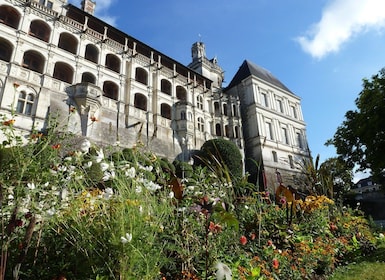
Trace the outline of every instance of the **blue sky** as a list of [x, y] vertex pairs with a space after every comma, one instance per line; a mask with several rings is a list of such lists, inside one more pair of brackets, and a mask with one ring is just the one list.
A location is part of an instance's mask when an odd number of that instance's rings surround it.
[[[320, 0], [316, 1], [302, 0], [239, 0], [235, 1], [223, 0], [144, 0], [138, 1], [116, 0], [96, 0], [96, 15], [133, 37], [186, 65], [191, 61], [191, 45], [199, 40], [205, 43], [207, 58], [217, 57], [219, 65], [225, 70], [225, 80], [228, 84], [243, 61], [247, 59], [267, 69], [302, 99], [302, 108], [307, 128], [307, 137], [313, 156], [320, 155], [322, 161], [335, 155], [335, 147], [327, 147], [323, 144], [331, 138], [344, 119], [345, 112], [356, 108], [354, 102], [362, 88], [362, 78], [369, 78], [385, 66], [385, 0]], [[80, 0], [71, 0], [70, 3], [80, 7]]]

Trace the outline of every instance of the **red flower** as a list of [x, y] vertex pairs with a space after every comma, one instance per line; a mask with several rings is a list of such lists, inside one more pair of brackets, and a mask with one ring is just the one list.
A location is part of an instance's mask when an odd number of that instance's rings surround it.
[[52, 145], [52, 148], [56, 150], [61, 148], [61, 145], [59, 144], [54, 144], [56, 145]]
[[93, 123], [94, 122], [98, 121], [96, 117], [95, 116], [91, 116], [90, 119]]
[[210, 221], [209, 227], [209, 231], [213, 233], [217, 233], [221, 232], [222, 228], [222, 226], [218, 224], [213, 223], [215, 222]]
[[247, 239], [243, 234], [240, 238], [240, 242], [242, 245], [246, 245], [247, 243]]
[[17, 227], [21, 227], [23, 225], [23, 221], [19, 219], [18, 218], [15, 222], [15, 224]]
[[268, 240], [267, 243], [268, 246], [272, 246], [273, 244], [272, 240]]
[[251, 233], [250, 235], [250, 239], [253, 240], [255, 240], [256, 236], [256, 234], [255, 233]]
[[274, 269], [278, 269], [279, 267], [279, 261], [277, 259], [273, 259], [273, 263], [272, 261], [273, 267]]

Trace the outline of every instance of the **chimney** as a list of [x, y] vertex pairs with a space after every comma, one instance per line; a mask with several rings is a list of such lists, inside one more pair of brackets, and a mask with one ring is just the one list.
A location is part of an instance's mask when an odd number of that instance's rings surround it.
[[83, 0], [81, 3], [82, 6], [81, 7], [84, 11], [92, 15], [93, 15], [95, 10], [96, 2], [94, 2], [91, 0]]

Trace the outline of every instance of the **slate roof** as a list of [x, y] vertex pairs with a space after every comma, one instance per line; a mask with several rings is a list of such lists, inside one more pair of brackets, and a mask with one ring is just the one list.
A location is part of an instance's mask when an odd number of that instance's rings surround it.
[[227, 88], [228, 89], [229, 89], [235, 86], [241, 82], [241, 81], [250, 76], [254, 76], [273, 85], [291, 93], [292, 93], [286, 86], [275, 77], [267, 70], [247, 60], [245, 60], [231, 81]]

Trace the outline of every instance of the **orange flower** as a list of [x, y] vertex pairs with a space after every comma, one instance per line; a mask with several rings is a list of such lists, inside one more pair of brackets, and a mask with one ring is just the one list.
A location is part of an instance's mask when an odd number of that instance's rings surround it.
[[273, 267], [274, 269], [278, 269], [279, 267], [279, 261], [277, 259], [273, 259], [273, 263], [272, 261]]
[[15, 122], [15, 120], [14, 119], [10, 119], [10, 120], [3, 121], [2, 124], [5, 126], [10, 126], [14, 124]]
[[251, 233], [250, 235], [250, 239], [253, 240], [255, 240], [256, 236], [256, 234], [255, 233]]
[[242, 245], [246, 245], [247, 243], [247, 239], [243, 234], [240, 238], [240, 242]]
[[35, 133], [37, 134], [33, 134], [31, 135], [31, 139], [35, 140], [36, 139], [42, 138], [43, 136], [43, 134], [41, 133]]

